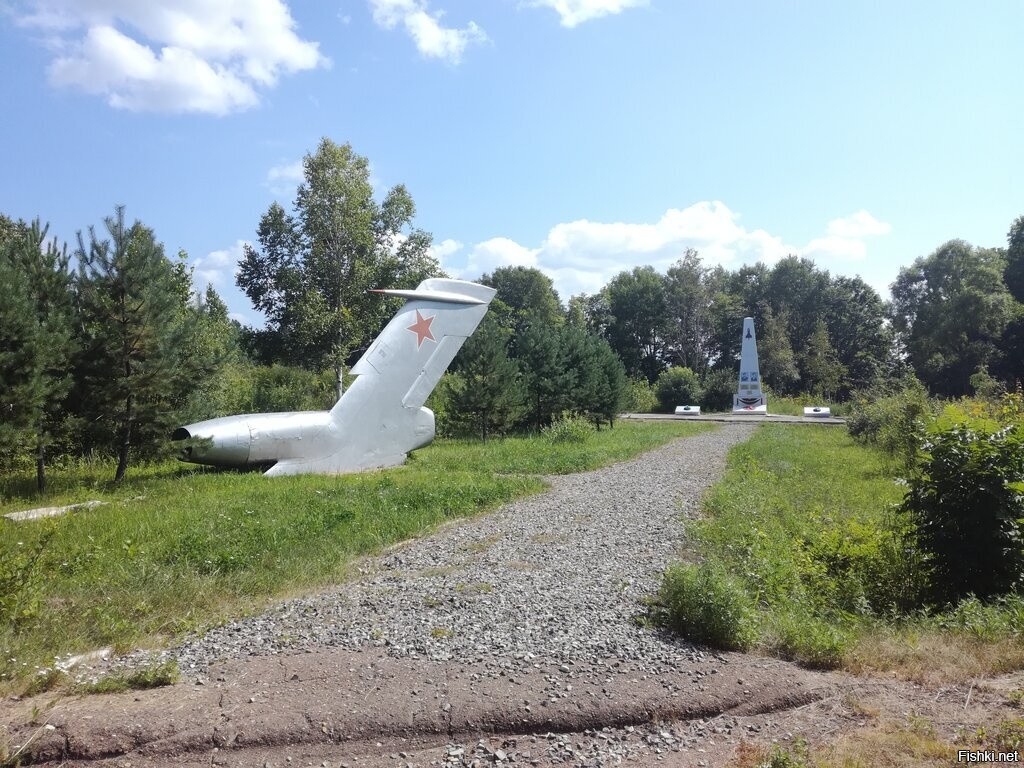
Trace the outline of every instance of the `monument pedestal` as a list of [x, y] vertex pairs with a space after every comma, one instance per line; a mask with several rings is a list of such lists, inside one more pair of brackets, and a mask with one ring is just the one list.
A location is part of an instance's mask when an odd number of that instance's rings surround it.
[[767, 415], [767, 404], [766, 397], [762, 394], [757, 396], [745, 395], [734, 395], [733, 410], [733, 414], [738, 414]]

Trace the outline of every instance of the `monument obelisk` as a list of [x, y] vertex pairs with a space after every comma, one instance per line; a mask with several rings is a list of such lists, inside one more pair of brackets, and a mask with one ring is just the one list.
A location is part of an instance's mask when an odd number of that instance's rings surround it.
[[766, 398], [761, 388], [761, 383], [753, 318], [747, 316], [743, 322], [742, 341], [738, 387], [737, 393], [734, 397], [733, 413], [740, 414], [767, 414], [767, 405]]

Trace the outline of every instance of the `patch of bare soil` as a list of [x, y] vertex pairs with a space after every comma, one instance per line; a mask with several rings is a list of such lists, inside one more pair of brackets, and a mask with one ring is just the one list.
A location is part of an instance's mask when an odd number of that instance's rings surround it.
[[1009, 706], [1007, 694], [1024, 682], [1019, 675], [981, 684], [931, 689], [909, 683], [814, 672], [772, 659], [740, 654], [718, 656], [713, 667], [642, 679], [617, 672], [615, 668], [537, 666], [527, 674], [494, 680], [471, 665], [393, 658], [378, 650], [354, 651], [331, 649], [283, 657], [259, 657], [215, 666], [204, 685], [191, 681], [156, 690], [55, 699], [46, 695], [0, 705], [8, 752], [24, 764], [151, 766], [232, 765], [312, 766], [473, 765], [612, 765], [727, 766], [752, 753], [750, 746], [790, 745], [803, 738], [813, 745], [835, 744], [842, 735], [895, 722], [912, 729], [926, 723], [936, 736], [951, 740], [1020, 713]]

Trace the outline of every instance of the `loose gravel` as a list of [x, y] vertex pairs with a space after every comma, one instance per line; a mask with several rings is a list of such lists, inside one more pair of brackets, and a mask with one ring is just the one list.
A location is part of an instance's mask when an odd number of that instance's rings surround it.
[[[549, 477], [550, 490], [505, 506], [492, 514], [457, 522], [363, 562], [361, 577], [321, 593], [284, 601], [262, 614], [228, 623], [157, 654], [141, 652], [76, 669], [89, 675], [174, 659], [187, 683], [226, 690], [231, 706], [215, 729], [246, 729], [250, 747], [259, 743], [261, 726], [285, 739], [278, 751], [316, 749], [301, 723], [292, 747], [269, 711], [246, 714], [247, 659], [266, 670], [265, 657], [280, 656], [282, 675], [299, 661], [283, 657], [337, 649], [365, 654], [347, 670], [357, 689], [376, 682], [373, 707], [432, 698], [441, 712], [455, 718], [451, 692], [467, 731], [459, 733], [452, 718], [448, 746], [411, 755], [403, 752], [362, 755], [369, 766], [402, 764], [468, 768], [499, 764], [602, 766], [682, 757], [686, 766], [719, 766], [742, 740], [759, 736], [785, 741], [792, 737], [773, 713], [792, 702], [812, 701], [804, 673], [794, 679], [773, 660], [753, 659], [740, 663], [645, 624], [646, 601], [658, 591], [663, 573], [685, 545], [685, 518], [696, 517], [704, 492], [722, 475], [728, 450], [752, 436], [756, 424], [724, 424], [713, 430], [678, 440], [635, 459], [588, 473]], [[565, 713], [562, 724], [576, 723], [577, 712], [610, 711], [621, 701], [627, 709], [634, 693], [645, 701], [694, 703], [705, 717], [664, 723], [654, 717], [661, 704], [652, 704], [651, 720], [572, 733], [523, 732], [461, 742], [455, 737], [481, 731], [493, 715], [503, 722], [552, 723], [555, 712]], [[381, 656], [412, 660], [417, 672], [396, 687], [379, 667]], [[248, 705], [256, 708], [269, 682], [256, 675]], [[350, 707], [344, 687], [330, 707]], [[744, 720], [738, 710], [759, 711], [766, 716]], [[305, 678], [293, 673], [286, 685], [301, 687]], [[305, 692], [281, 690], [282, 703]], [[792, 696], [776, 695], [783, 685], [796, 691]], [[466, 710], [483, 701], [483, 714]], [[224, 762], [214, 748], [212, 763]]]
[[636, 620], [644, 611], [644, 600], [656, 592], [664, 569], [678, 554], [685, 538], [681, 516], [692, 517], [705, 490], [721, 475], [728, 449], [752, 435], [752, 425], [728, 425], [671, 443], [635, 459], [587, 473], [550, 477], [549, 491], [508, 505], [493, 514], [452, 525], [371, 561], [363, 578], [325, 593], [286, 601], [261, 615], [226, 624], [163, 654], [175, 659], [185, 674], [201, 673], [213, 661], [256, 655], [287, 653], [328, 646], [356, 649], [368, 646], [384, 647], [391, 655], [463, 662], [490, 662], [504, 670], [545, 661], [568, 665], [601, 663], [609, 659], [640, 662], [645, 670], [703, 659], [706, 652], [642, 625]]

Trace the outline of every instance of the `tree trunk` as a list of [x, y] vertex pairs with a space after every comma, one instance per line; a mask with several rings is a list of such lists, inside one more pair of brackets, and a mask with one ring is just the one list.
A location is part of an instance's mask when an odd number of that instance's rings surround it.
[[41, 434], [37, 434], [37, 441], [36, 469], [37, 481], [37, 490], [41, 495], [45, 490], [46, 485], [45, 466], [45, 446]]
[[340, 363], [335, 363], [334, 370], [336, 378], [336, 383], [335, 387], [336, 391], [336, 402], [341, 399], [344, 392], [343, 371], [343, 365]]
[[118, 463], [115, 475], [114, 481], [119, 482], [124, 479], [128, 463], [130, 444], [133, 407], [133, 397], [129, 395], [126, 402], [126, 416], [123, 428], [122, 437], [118, 452]]

